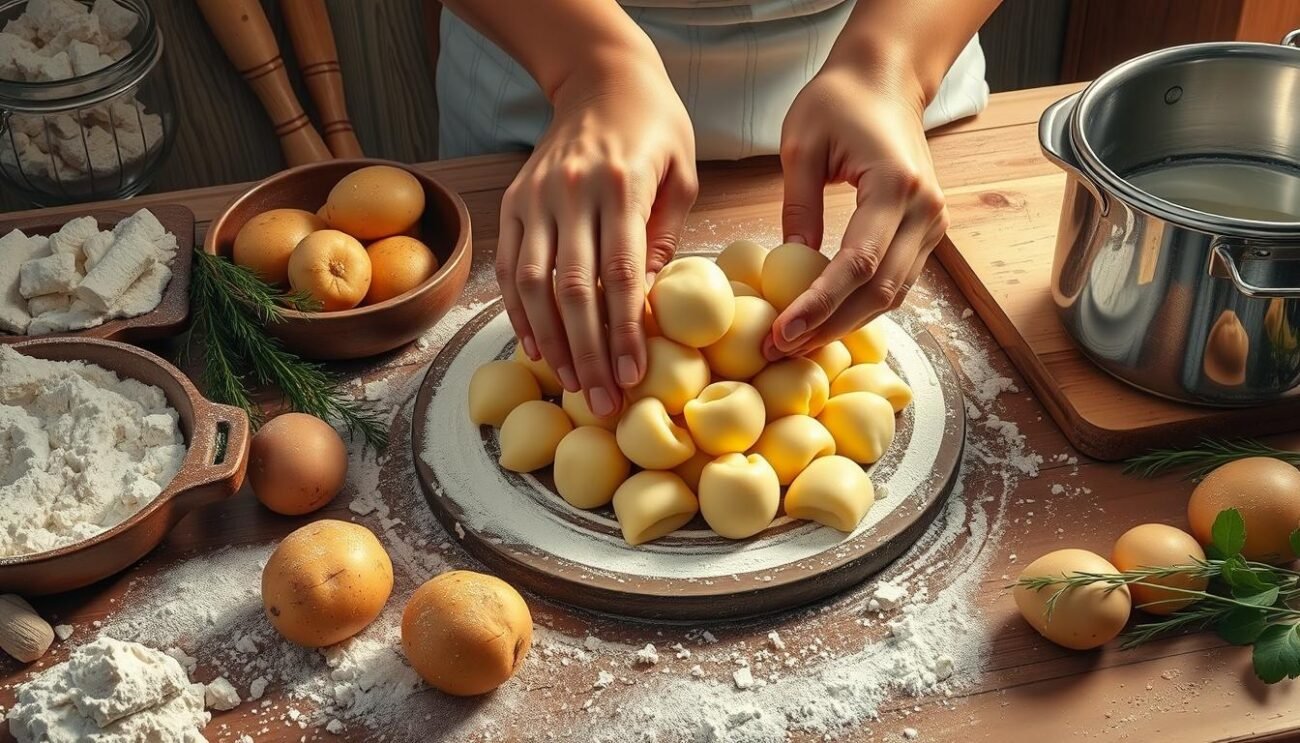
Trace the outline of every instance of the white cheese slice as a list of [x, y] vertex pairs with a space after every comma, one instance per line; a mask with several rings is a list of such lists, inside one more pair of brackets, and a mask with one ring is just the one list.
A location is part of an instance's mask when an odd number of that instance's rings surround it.
[[118, 235], [109, 251], [95, 265], [75, 289], [75, 296], [93, 309], [103, 312], [108, 311], [126, 291], [157, 259], [152, 243], [132, 233], [124, 233]]
[[20, 293], [22, 297], [27, 298], [54, 293], [66, 293], [72, 291], [80, 281], [80, 275], [77, 270], [76, 255], [69, 253], [59, 253], [24, 262], [20, 269]]
[[72, 302], [69, 294], [61, 293], [53, 293], [32, 297], [28, 300], [27, 307], [29, 314], [35, 317], [52, 312], [67, 310]]
[[16, 334], [23, 334], [31, 320], [25, 301], [20, 292], [20, 282], [21, 266], [29, 260], [44, 256], [48, 249], [48, 240], [40, 237], [29, 237], [20, 230], [14, 230], [0, 238], [0, 330]]

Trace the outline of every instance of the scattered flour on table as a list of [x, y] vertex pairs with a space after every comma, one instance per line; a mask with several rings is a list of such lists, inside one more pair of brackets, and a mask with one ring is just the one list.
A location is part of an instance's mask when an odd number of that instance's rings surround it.
[[26, 356], [6, 346], [0, 346], [0, 502], [0, 557], [46, 551], [87, 538], [115, 526], [152, 502], [178, 472], [186, 452], [178, 425], [178, 413], [169, 406], [162, 390], [88, 363], [51, 361]]

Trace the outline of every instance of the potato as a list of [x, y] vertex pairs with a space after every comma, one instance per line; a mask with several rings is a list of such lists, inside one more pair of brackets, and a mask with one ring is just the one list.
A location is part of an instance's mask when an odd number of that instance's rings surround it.
[[392, 591], [394, 576], [390, 558], [375, 535], [362, 525], [327, 519], [309, 524], [289, 534], [273, 552], [263, 570], [261, 591], [266, 615], [277, 631], [288, 640], [305, 647], [321, 647], [337, 643], [358, 633], [378, 616]]

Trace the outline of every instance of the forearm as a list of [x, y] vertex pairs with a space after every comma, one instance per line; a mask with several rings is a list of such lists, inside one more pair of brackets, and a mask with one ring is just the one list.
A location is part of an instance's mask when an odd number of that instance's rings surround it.
[[912, 87], [907, 93], [916, 95], [923, 106], [932, 101], [945, 74], [966, 45], [997, 6], [1001, 0], [859, 0], [832, 50], [828, 64], [848, 64]]
[[444, 5], [503, 49], [526, 69], [552, 101], [565, 82], [576, 75], [616, 75], [621, 71], [644, 65], [661, 65], [650, 40], [613, 0], [444, 0]]

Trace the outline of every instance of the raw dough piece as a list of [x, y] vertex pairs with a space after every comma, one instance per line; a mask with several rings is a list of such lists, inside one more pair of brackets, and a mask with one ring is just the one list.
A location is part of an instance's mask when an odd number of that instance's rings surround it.
[[761, 298], [760, 292], [749, 285], [734, 280], [730, 282], [734, 296], [738, 298], [744, 296]]
[[725, 381], [714, 383], [705, 388], [696, 399], [687, 403], [684, 410], [687, 427], [697, 447], [710, 454], [717, 455], [745, 451], [752, 447], [762, 433], [765, 422], [763, 399], [755, 388], [743, 382]]
[[700, 478], [704, 467], [716, 459], [697, 447], [697, 451], [690, 459], [674, 468], [673, 472], [680, 476], [692, 491], [698, 494]]
[[785, 511], [792, 518], [810, 520], [844, 532], [852, 532], [874, 503], [874, 488], [866, 473], [860, 465], [843, 456], [835, 455], [815, 460], [792, 482], [786, 494]]
[[836, 454], [836, 442], [829, 431], [816, 419], [802, 415], [792, 415], [776, 420], [768, 425], [753, 448], [754, 452], [763, 456], [775, 470], [781, 485], [788, 485], [815, 459]]
[[560, 442], [573, 428], [571, 421], [559, 406], [545, 401], [534, 400], [524, 402], [515, 408], [506, 418], [500, 430], [500, 465], [505, 469], [517, 472], [530, 472], [551, 465]]
[[734, 296], [727, 277], [717, 265], [703, 257], [693, 256], [672, 261], [658, 273], [647, 297], [659, 327], [665, 337], [691, 347], [702, 348], [718, 341], [731, 325], [735, 313]]
[[776, 515], [780, 502], [780, 486], [776, 472], [761, 455], [732, 453], [718, 458], [703, 469], [699, 485], [699, 506], [701, 514], [712, 529], [721, 536], [731, 539], [744, 539], [759, 533], [769, 526]]
[[649, 397], [659, 398], [670, 415], [680, 414], [688, 401], [695, 398], [710, 382], [710, 368], [700, 351], [660, 337], [649, 337], [647, 341], [647, 369], [641, 383], [627, 391], [628, 398], [633, 401]]
[[563, 409], [573, 422], [575, 426], [596, 426], [613, 432], [616, 428], [622, 411], [605, 419], [600, 418], [590, 411], [585, 396], [582, 392], [570, 392], [566, 390], [562, 394], [561, 404]]
[[557, 397], [564, 391], [561, 383], [555, 371], [551, 369], [544, 359], [532, 360], [524, 353], [521, 343], [517, 343], [512, 359], [521, 364], [531, 372], [537, 381], [544, 395], [548, 397]]
[[687, 524], [698, 511], [697, 499], [681, 478], [672, 472], [644, 471], [632, 476], [620, 486], [613, 496], [613, 507], [625, 539], [629, 544], [638, 545], [664, 536]]
[[500, 428], [508, 415], [523, 402], [541, 399], [540, 387], [531, 372], [521, 364], [506, 360], [495, 360], [476, 369], [470, 381], [468, 406], [471, 422]]
[[723, 337], [713, 344], [701, 350], [714, 374], [726, 379], [747, 380], [762, 371], [769, 363], [762, 353], [762, 342], [770, 334], [772, 325], [777, 315], [776, 310], [764, 300], [757, 297], [737, 296], [735, 300], [735, 314], [732, 324]]
[[804, 356], [821, 366], [830, 380], [834, 380], [845, 370], [853, 364], [852, 356], [842, 341], [834, 341]]
[[647, 338], [652, 337], [663, 337], [663, 332], [659, 326], [647, 299], [645, 303], [642, 324], [644, 333]]
[[570, 504], [578, 508], [589, 509], [601, 507], [609, 503], [618, 487], [627, 479], [630, 471], [630, 463], [618, 446], [615, 435], [606, 429], [593, 426], [580, 426], [565, 436], [556, 450], [553, 475], [557, 492]]
[[657, 470], [671, 469], [688, 460], [696, 452], [696, 447], [688, 431], [674, 423], [659, 400], [655, 398], [645, 398], [632, 404], [617, 424], [616, 437], [619, 448], [631, 461], [646, 469]]
[[825, 372], [818, 364], [806, 358], [797, 357], [783, 360], [769, 365], [753, 379], [753, 385], [761, 395], [765, 405], [767, 417], [770, 421], [790, 415], [818, 416], [829, 397], [829, 381]]
[[873, 363], [879, 363], [884, 361], [887, 355], [887, 349], [885, 333], [880, 323], [874, 320], [843, 337], [842, 341], [849, 351], [854, 364]]
[[716, 263], [730, 281], [746, 285], [757, 291], [762, 286], [762, 268], [768, 253], [768, 249], [751, 240], [741, 239], [728, 244], [717, 256]]
[[768, 253], [762, 267], [761, 288], [763, 296], [779, 311], [783, 311], [819, 277], [829, 263], [829, 258], [817, 251], [799, 243], [784, 243]]
[[899, 412], [912, 401], [912, 390], [889, 366], [883, 363], [855, 364], [835, 378], [831, 386], [831, 395], [835, 396], [857, 391], [871, 392], [880, 395], [889, 401], [895, 412]]
[[833, 436], [837, 452], [860, 464], [869, 464], [878, 461], [891, 443], [895, 433], [894, 410], [888, 401], [879, 395], [869, 392], [851, 392], [830, 398], [818, 419]]

